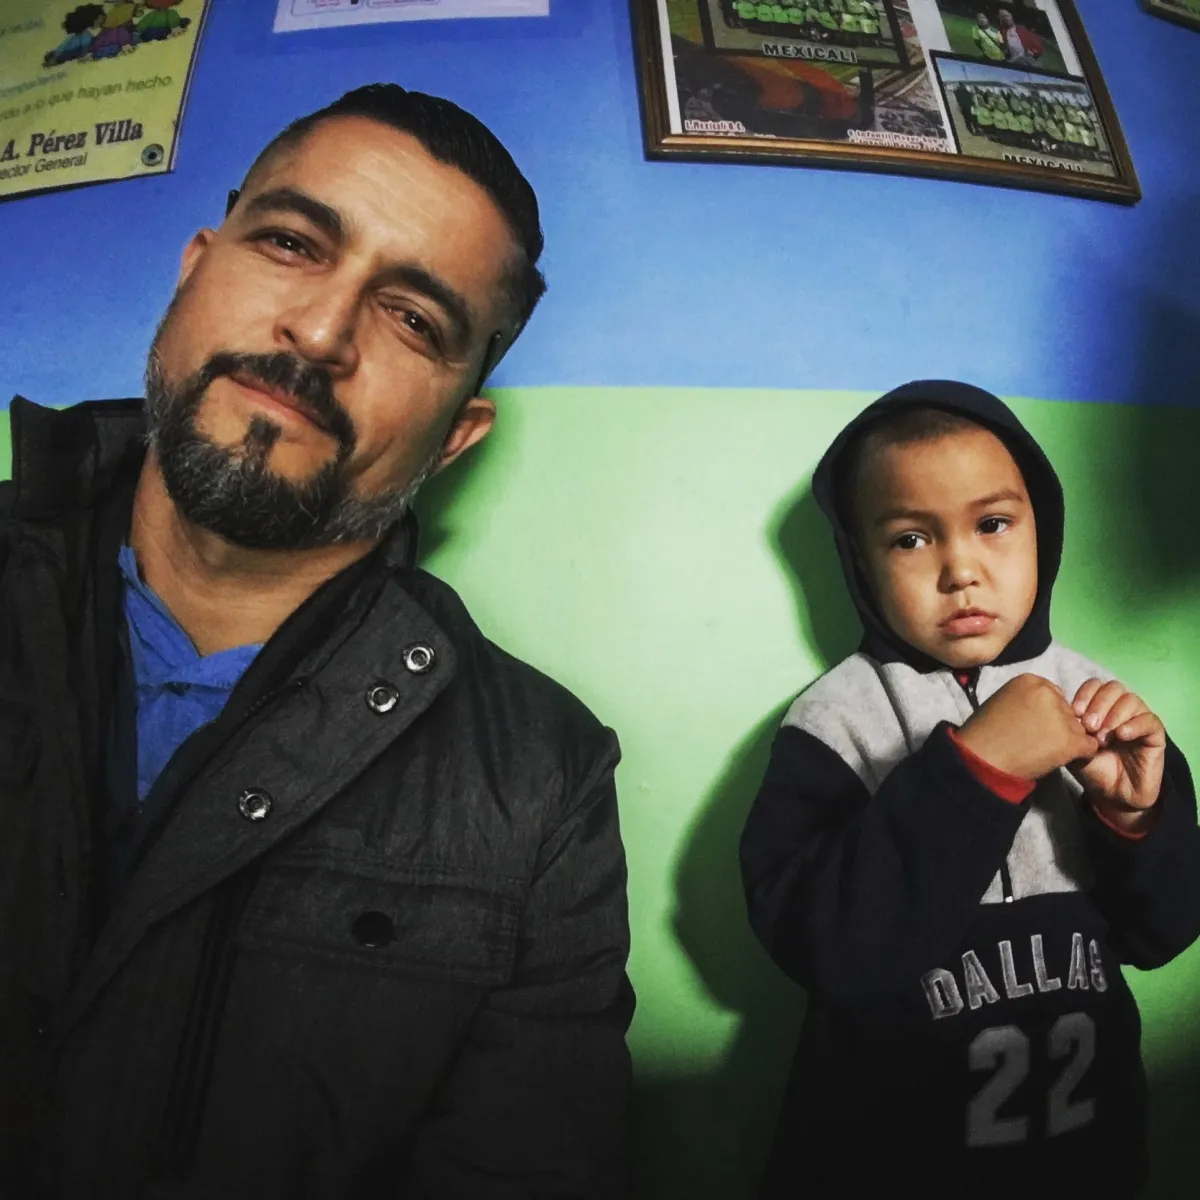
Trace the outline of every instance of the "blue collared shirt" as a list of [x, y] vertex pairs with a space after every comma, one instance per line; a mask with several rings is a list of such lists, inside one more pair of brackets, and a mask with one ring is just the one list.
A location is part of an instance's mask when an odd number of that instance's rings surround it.
[[160, 599], [141, 579], [132, 547], [126, 545], [120, 550], [119, 563], [124, 582], [123, 606], [128, 628], [136, 699], [137, 761], [137, 790], [139, 802], [143, 800], [176, 750], [193, 732], [218, 717], [237, 684], [261, 648], [261, 643], [236, 647], [203, 657]]

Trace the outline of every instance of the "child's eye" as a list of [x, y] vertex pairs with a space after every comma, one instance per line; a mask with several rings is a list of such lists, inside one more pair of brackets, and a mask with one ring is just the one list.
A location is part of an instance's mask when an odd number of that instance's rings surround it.
[[915, 550], [928, 541], [923, 534], [912, 532], [908, 532], [900, 535], [894, 539], [891, 544], [892, 548], [907, 551]]
[[1011, 518], [1000, 516], [989, 516], [981, 520], [978, 527], [980, 531], [985, 534], [993, 534], [1001, 532], [1011, 526], [1012, 522]]

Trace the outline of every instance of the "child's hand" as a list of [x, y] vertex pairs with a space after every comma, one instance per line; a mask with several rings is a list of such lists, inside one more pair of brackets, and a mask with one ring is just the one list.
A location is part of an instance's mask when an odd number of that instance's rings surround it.
[[1088, 732], [1096, 737], [1100, 750], [1087, 762], [1074, 771], [1092, 802], [1108, 816], [1132, 831], [1145, 824], [1147, 812], [1158, 800], [1164, 771], [1166, 739], [1165, 727], [1140, 698], [1115, 681], [1105, 682], [1091, 678], [1080, 687], [1073, 701], [1073, 709]]
[[964, 723], [959, 731], [959, 739], [973, 752], [998, 769], [1029, 781], [1038, 780], [1052, 771], [1081, 759], [1092, 759], [1100, 744], [1085, 728], [1075, 710], [1058, 687], [1040, 676], [1023, 674], [1007, 682]]

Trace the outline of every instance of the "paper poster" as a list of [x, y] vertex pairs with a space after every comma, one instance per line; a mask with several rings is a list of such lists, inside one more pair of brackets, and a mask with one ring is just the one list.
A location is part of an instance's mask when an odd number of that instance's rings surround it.
[[428, 19], [525, 17], [549, 16], [550, 0], [279, 0], [274, 30], [278, 32], [315, 29], [342, 25], [365, 24]]
[[89, 4], [74, 0], [3, 0], [0, 10], [0, 199], [48, 189], [168, 172], [174, 165], [178, 128], [208, 0], [108, 0]]

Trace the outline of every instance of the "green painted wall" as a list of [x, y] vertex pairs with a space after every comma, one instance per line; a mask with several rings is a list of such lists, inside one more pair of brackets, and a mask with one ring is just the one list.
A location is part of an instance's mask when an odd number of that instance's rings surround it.
[[[619, 773], [634, 942], [631, 971], [640, 1002], [631, 1040], [638, 1074], [637, 1123], [639, 1194], [649, 1200], [740, 1200], [747, 1195], [769, 1133], [801, 1011], [802, 994], [775, 971], [747, 932], [737, 881], [736, 841], [781, 711], [801, 688], [855, 646], [856, 635], [828, 534], [807, 487], [811, 471], [831, 437], [874, 395], [854, 392], [540, 388], [497, 392], [501, 418], [493, 437], [458, 467], [430, 483], [420, 499], [427, 566], [458, 588], [480, 624], [497, 642], [570, 685], [621, 737], [625, 757]], [[1200, 411], [1019, 400], [1014, 405], [1056, 463], [1067, 491], [1067, 544], [1053, 615], [1059, 638], [1106, 665], [1150, 700], [1192, 761], [1200, 765], [1200, 507]], [[1196, 1196], [1200, 1149], [1190, 1131], [1200, 1115], [1199, 950], [1155, 973], [1130, 972], [1145, 1020], [1145, 1054], [1153, 1085], [1154, 1199]]]
[[[842, 392], [571, 388], [501, 392], [499, 427], [473, 460], [432, 484], [421, 500], [429, 567], [455, 585], [490, 636], [571, 686], [620, 734], [625, 754], [619, 778], [628, 859], [634, 942], [631, 969], [640, 1004], [631, 1039], [639, 1080], [637, 1130], [642, 1197], [735, 1200], [747, 1195], [774, 1116], [801, 1010], [801, 993], [778, 973], [747, 932], [737, 878], [735, 845], [781, 711], [802, 687], [855, 646], [857, 633], [826, 527], [811, 497], [808, 480], [824, 446], [873, 395]], [[1060, 469], [1067, 495], [1068, 536], [1054, 613], [1056, 633], [1076, 649], [1104, 663], [1151, 701], [1191, 759], [1200, 766], [1200, 524], [1200, 412], [1021, 400], [1014, 405]], [[1184, 1065], [1200, 1059], [1200, 951], [1155, 973], [1130, 972], [1145, 1017], [1145, 1054], [1155, 1086], [1156, 1197], [1196, 1195], [1200, 1150], [1179, 1133], [1200, 1117], [1197, 1082]]]

